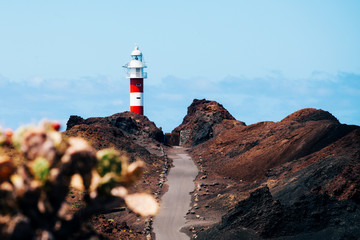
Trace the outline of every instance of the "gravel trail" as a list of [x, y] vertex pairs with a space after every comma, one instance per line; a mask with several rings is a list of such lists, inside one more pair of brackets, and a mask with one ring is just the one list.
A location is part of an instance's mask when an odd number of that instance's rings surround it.
[[189, 193], [194, 190], [195, 186], [193, 181], [198, 173], [198, 170], [191, 158], [187, 153], [185, 148], [179, 147], [173, 147], [167, 151], [167, 156], [173, 160], [174, 167], [172, 167], [167, 178], [167, 182], [169, 189], [162, 198], [159, 214], [154, 218], [153, 229], [157, 240], [188, 240], [189, 238], [186, 234], [179, 231], [185, 224], [185, 215], [190, 206], [191, 197]]

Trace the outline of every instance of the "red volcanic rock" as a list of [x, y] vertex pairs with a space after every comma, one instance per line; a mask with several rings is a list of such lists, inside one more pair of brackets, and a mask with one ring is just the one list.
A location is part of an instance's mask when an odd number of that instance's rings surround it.
[[307, 108], [295, 112], [291, 114], [282, 120], [282, 122], [291, 121], [301, 122], [314, 121], [329, 120], [338, 123], [340, 122], [330, 113], [329, 112], [312, 108]]
[[[188, 108], [187, 114], [184, 118], [182, 124], [173, 130], [172, 134], [178, 134], [182, 131], [188, 131], [189, 133], [185, 146], [194, 146], [210, 139], [217, 135], [218, 133], [227, 128], [239, 125], [246, 125], [242, 122], [236, 121], [234, 117], [220, 104], [214, 101], [210, 101], [203, 99], [202, 100], [194, 99], [192, 104]], [[228, 120], [226, 124], [222, 126], [221, 124], [224, 120]]]
[[222, 221], [206, 231], [199, 234], [196, 239], [202, 240], [209, 239], [227, 240], [234, 239], [312, 239], [358, 239], [360, 230], [357, 224], [360, 219], [359, 215], [360, 211], [354, 203], [350, 201], [339, 201], [330, 198], [326, 195], [310, 194], [302, 197], [302, 199], [290, 205], [285, 205], [274, 199], [267, 187], [256, 190], [250, 194], [250, 197], [240, 202], [230, 211], [222, 217]]
[[[160, 144], [157, 140], [162, 140], [162, 131], [156, 127], [154, 123], [148, 120], [148, 118], [134, 113], [125, 112], [102, 118], [92, 118], [86, 119], [76, 116], [71, 116], [67, 124], [67, 130], [61, 134], [70, 137], [81, 137], [85, 139], [96, 149], [113, 148], [129, 158], [131, 162], [139, 159], [145, 162], [144, 173], [134, 186], [131, 187], [130, 191], [162, 194], [166, 191], [166, 187], [160, 189], [158, 183], [159, 173], [162, 172], [165, 166], [165, 158], [160, 155]], [[91, 224], [96, 231], [101, 234], [106, 236], [106, 239], [145, 239], [146, 235], [142, 233], [145, 225], [145, 218], [140, 219], [134, 212], [124, 211], [107, 214], [105, 218], [110, 218], [114, 220], [110, 222], [106, 220], [101, 221], [102, 215], [94, 217]], [[127, 229], [122, 226], [115, 223], [127, 222], [125, 223], [131, 227]], [[169, 163], [167, 163], [166, 169], [169, 167]]]
[[201, 154], [205, 160], [204, 162], [209, 165], [209, 171], [220, 176], [230, 177], [237, 180], [254, 181], [258, 181], [264, 178], [266, 172], [270, 169], [280, 165], [303, 157], [320, 150], [344, 136], [354, 129], [355, 127], [340, 124], [332, 115], [322, 110], [308, 109], [304, 109], [290, 115], [280, 122], [276, 123], [272, 122], [262, 122], [248, 126], [237, 126], [221, 132], [218, 136], [196, 147], [192, 150], [194, 154]]
[[133, 160], [140, 158], [147, 162], [147, 163], [152, 164], [152, 160], [153, 156], [143, 147], [139, 145], [134, 142], [127, 136], [121, 131], [115, 127], [107, 124], [101, 124], [96, 124], [89, 124], [91, 125], [83, 124], [73, 126], [70, 130], [65, 131], [63, 134], [67, 136], [80, 137], [85, 139], [90, 142], [93, 147], [98, 150], [106, 148], [114, 148], [129, 156]]
[[163, 143], [164, 135], [162, 130], [156, 127], [156, 125], [145, 116], [130, 112], [124, 112], [122, 113], [118, 113], [108, 117], [96, 117], [85, 119], [78, 116], [71, 116], [67, 123], [67, 130], [69, 130], [75, 126], [83, 124], [88, 125], [96, 124], [109, 125], [117, 128], [127, 135], [133, 137], [151, 138]]
[[[197, 239], [262, 239], [266, 238], [297, 239], [321, 239], [329, 237], [336, 239], [356, 239], [360, 233], [360, 227], [356, 226], [360, 219], [360, 127], [342, 124], [332, 115], [328, 112], [316, 109], [302, 109], [288, 116], [279, 122], [262, 122], [247, 126], [241, 125], [225, 127], [225, 119], [219, 126], [224, 125], [222, 131], [216, 136], [194, 147], [190, 150], [194, 160], [198, 163], [202, 173], [196, 182], [206, 186], [206, 179], [211, 178], [208, 182], [218, 181], [227, 188], [208, 187], [205, 194], [199, 189], [197, 205], [212, 206], [208, 209], [197, 211], [197, 214], [203, 214], [206, 219], [212, 216], [207, 214], [210, 210], [212, 215], [225, 212], [220, 207], [231, 204], [233, 208], [222, 217], [222, 222], [199, 234]], [[250, 192], [255, 190], [262, 186], [269, 186], [264, 190], [258, 190], [248, 196]]]
[[[153, 190], [157, 188], [156, 181], [152, 179], [157, 179], [158, 175], [157, 171], [161, 171], [164, 166], [164, 159], [154, 154], [150, 153], [146, 147], [152, 146], [155, 147], [160, 143], [150, 137], [156, 138], [158, 134], [162, 133], [161, 130], [156, 128], [155, 124], [147, 119], [147, 117], [133, 113], [125, 112], [102, 118], [100, 117], [96, 118], [82, 119], [81, 117], [71, 116], [67, 124], [68, 128], [62, 135], [69, 136], [82, 137], [88, 141], [94, 148], [98, 150], [106, 148], [114, 148], [130, 158], [130, 161], [135, 161], [137, 158], [143, 160], [146, 164], [145, 168], [147, 173], [143, 176], [144, 179], [151, 180], [152, 184], [142, 184], [142, 187]], [[147, 140], [146, 144], [142, 144], [144, 139]], [[154, 152], [157, 149], [150, 149]]]
[[[186, 140], [184, 145], [190, 147], [190, 152], [199, 169], [199, 174], [195, 181], [196, 187], [193, 198], [197, 205], [192, 209], [197, 215], [189, 214], [188, 219], [192, 216], [201, 216], [210, 221], [223, 214], [221, 222], [206, 230], [206, 226], [195, 227], [198, 232], [198, 239], [324, 239], [357, 239], [360, 234], [360, 163], [360, 127], [342, 124], [329, 112], [311, 108], [303, 109], [291, 114], [279, 122], [261, 122], [247, 126], [242, 122], [235, 120], [223, 106], [214, 101], [195, 99], [189, 107], [182, 124], [175, 129], [169, 137], [180, 137], [180, 142]], [[140, 157], [148, 164], [149, 172], [143, 179], [144, 184], [152, 182], [149, 187], [154, 191], [157, 175], [164, 163], [161, 159], [151, 154], [137, 143], [144, 143], [146, 139], [162, 141], [164, 137], [161, 130], [144, 116], [126, 112], [103, 118], [94, 118], [84, 119], [80, 117], [72, 116], [67, 124], [68, 129], [64, 134], [70, 136], [81, 136], [87, 138], [95, 148], [113, 147], [127, 153], [133, 159]]]
[[291, 201], [297, 197], [311, 192], [312, 193], [326, 194], [341, 201], [346, 200], [351, 200], [360, 204], [360, 128], [357, 128], [337, 141], [314, 153], [270, 170], [268, 173], [270, 179], [276, 179], [277, 183], [271, 187], [274, 194], [277, 198], [286, 201]]

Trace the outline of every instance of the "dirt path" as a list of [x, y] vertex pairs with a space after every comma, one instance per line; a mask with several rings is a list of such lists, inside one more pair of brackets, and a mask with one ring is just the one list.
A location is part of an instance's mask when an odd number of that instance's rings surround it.
[[167, 182], [169, 189], [162, 198], [161, 206], [159, 214], [155, 217], [153, 225], [153, 230], [156, 236], [156, 240], [187, 240], [190, 238], [184, 233], [180, 232], [180, 230], [185, 224], [185, 215], [190, 206], [191, 197], [189, 193], [194, 190], [194, 180], [198, 172], [197, 168], [184, 148], [178, 147], [173, 147], [167, 151], [168, 157], [172, 159], [174, 166], [169, 173]]

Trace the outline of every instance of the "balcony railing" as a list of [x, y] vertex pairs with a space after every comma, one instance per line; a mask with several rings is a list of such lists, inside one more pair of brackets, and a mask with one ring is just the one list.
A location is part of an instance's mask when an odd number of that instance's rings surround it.
[[140, 72], [133, 73], [135, 72], [130, 73], [132, 72], [128, 72], [126, 76], [128, 78], [147, 78], [147, 72], [139, 73]]

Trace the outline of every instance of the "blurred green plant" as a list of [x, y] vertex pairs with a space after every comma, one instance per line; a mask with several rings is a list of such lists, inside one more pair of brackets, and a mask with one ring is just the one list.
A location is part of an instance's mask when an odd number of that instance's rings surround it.
[[[58, 123], [44, 122], [37, 126], [21, 127], [14, 134], [11, 130], [0, 131], [0, 233], [1, 239], [81, 239], [95, 237], [84, 232], [82, 224], [93, 215], [117, 207], [126, 206], [134, 212], [143, 216], [152, 216], [157, 213], [159, 206], [151, 195], [144, 193], [129, 193], [128, 188], [142, 175], [144, 163], [139, 161], [129, 164], [126, 156], [120, 155], [115, 149], [105, 149], [97, 152], [84, 140], [80, 138], [64, 138], [58, 131], [60, 127]], [[71, 187], [84, 191], [84, 205], [78, 211], [74, 211], [65, 199]]]

